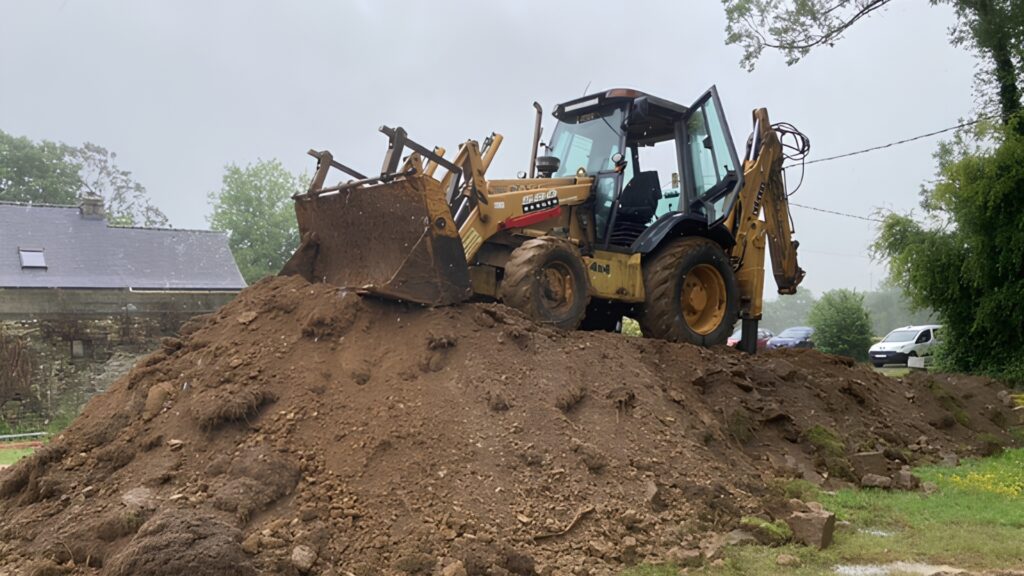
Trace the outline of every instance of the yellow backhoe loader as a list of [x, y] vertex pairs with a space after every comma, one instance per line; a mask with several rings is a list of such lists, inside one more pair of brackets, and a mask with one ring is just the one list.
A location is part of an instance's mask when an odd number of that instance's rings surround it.
[[[499, 300], [540, 322], [564, 329], [616, 329], [624, 315], [636, 318], [645, 336], [709, 346], [724, 343], [739, 318], [744, 322], [741, 347], [753, 353], [762, 305], [765, 251], [768, 246], [779, 294], [793, 294], [805, 273], [798, 267], [782, 167], [786, 152], [779, 134], [797, 135], [797, 153], [806, 154], [806, 139], [786, 125], [771, 125], [765, 108], [753, 111], [753, 130], [742, 159], [737, 154], [714, 86], [689, 108], [633, 89], [612, 89], [559, 104], [552, 113], [558, 122], [547, 143], [540, 144], [542, 111], [538, 105], [529, 173], [513, 179], [488, 179], [485, 175], [503, 139], [494, 133], [481, 144], [468, 140], [449, 161], [441, 148], [429, 149], [411, 140], [402, 128], [380, 128], [390, 141], [381, 172], [367, 176], [335, 160], [328, 151], [309, 151], [319, 162], [308, 190], [294, 197], [302, 244], [281, 272], [389, 298], [436, 306], [476, 299]], [[345, 181], [327, 185], [332, 169], [347, 174]]]

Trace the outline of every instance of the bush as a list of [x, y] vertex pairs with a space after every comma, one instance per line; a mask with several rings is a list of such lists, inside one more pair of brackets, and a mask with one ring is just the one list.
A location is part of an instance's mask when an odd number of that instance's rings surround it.
[[628, 336], [642, 337], [642, 334], [638, 322], [631, 318], [623, 317], [622, 322], [621, 333]]
[[872, 343], [872, 324], [868, 313], [864, 307], [864, 295], [845, 289], [828, 291], [812, 306], [808, 318], [810, 324], [815, 330], [813, 339], [816, 347], [827, 353], [848, 356], [858, 360], [866, 360], [868, 349]]

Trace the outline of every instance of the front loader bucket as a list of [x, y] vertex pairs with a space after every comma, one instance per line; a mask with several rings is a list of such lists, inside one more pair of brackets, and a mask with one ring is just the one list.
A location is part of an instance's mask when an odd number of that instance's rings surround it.
[[426, 176], [412, 176], [374, 185], [354, 187], [320, 195], [304, 194], [295, 197], [295, 207], [302, 244], [281, 271], [281, 275], [300, 275], [310, 281], [322, 281], [346, 288], [427, 305], [446, 305], [464, 301], [471, 295], [469, 272], [463, 247], [443, 192], [437, 180]]

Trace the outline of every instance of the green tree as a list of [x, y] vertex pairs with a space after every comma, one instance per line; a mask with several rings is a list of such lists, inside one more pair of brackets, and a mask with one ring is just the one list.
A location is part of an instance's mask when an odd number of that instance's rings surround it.
[[276, 160], [265, 161], [260, 160], [243, 168], [233, 164], [226, 166], [221, 190], [209, 195], [213, 210], [209, 218], [212, 229], [228, 232], [231, 250], [245, 280], [250, 283], [278, 272], [298, 245], [298, 231], [290, 195], [304, 188], [301, 177], [290, 173]]
[[892, 214], [886, 217], [874, 246], [874, 252], [888, 262], [892, 281], [901, 286], [917, 306], [930, 306], [939, 314], [945, 326], [943, 362], [945, 368], [999, 375], [1024, 382], [1024, 129], [1024, 117], [1013, 120], [1017, 127], [995, 129], [988, 144], [970, 144], [963, 135], [941, 147], [937, 155], [939, 183], [922, 191], [922, 206], [928, 221], [922, 222], [905, 215]]
[[15, 137], [0, 130], [0, 201], [15, 202], [28, 202], [46, 204], [74, 204], [82, 186], [80, 166], [71, 156], [71, 147], [64, 144], [47, 141], [34, 142], [25, 137]]
[[826, 292], [811, 308], [808, 318], [810, 325], [815, 329], [814, 338], [815, 346], [825, 352], [847, 356], [860, 360], [866, 360], [868, 349], [873, 342], [870, 315], [864, 307], [864, 295], [845, 289], [838, 289]]
[[798, 287], [796, 294], [788, 296], [781, 296], [774, 300], [768, 300], [764, 301], [760, 325], [776, 334], [787, 328], [795, 326], [804, 326], [808, 323], [807, 318], [811, 308], [815, 304], [816, 300], [812, 292], [804, 287]]
[[119, 168], [115, 163], [116, 155], [95, 144], [86, 143], [79, 147], [47, 141], [34, 142], [26, 137], [14, 137], [0, 130], [0, 201], [66, 205], [75, 204], [83, 194], [91, 193], [103, 197], [109, 222], [115, 225], [168, 226], [168, 219], [149, 199], [144, 187], [133, 179], [130, 172]]
[[[889, 4], [893, 0], [723, 0], [727, 19], [727, 43], [740, 45], [745, 50], [740, 64], [751, 71], [766, 48], [781, 51], [788, 64], [794, 64], [816, 47], [834, 45], [850, 27]], [[1021, 107], [1021, 91], [1019, 81], [1024, 65], [1024, 3], [1019, 0], [931, 0], [932, 5], [947, 4], [952, 6], [958, 21], [950, 31], [951, 41], [972, 51], [984, 62], [977, 87], [986, 102], [997, 103], [1005, 124]]]

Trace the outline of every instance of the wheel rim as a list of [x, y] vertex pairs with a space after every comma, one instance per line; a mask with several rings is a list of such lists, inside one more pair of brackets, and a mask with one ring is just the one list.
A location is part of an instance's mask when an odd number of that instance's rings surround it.
[[572, 308], [576, 297], [572, 272], [568, 265], [561, 262], [551, 262], [541, 270], [540, 279], [540, 300], [544, 307], [556, 313], [563, 313]]
[[725, 282], [720, 272], [712, 266], [707, 264], [699, 264], [690, 270], [684, 277], [680, 296], [681, 300], [681, 307], [684, 319], [691, 330], [702, 335], [710, 334], [721, 324], [726, 312], [726, 293]]

